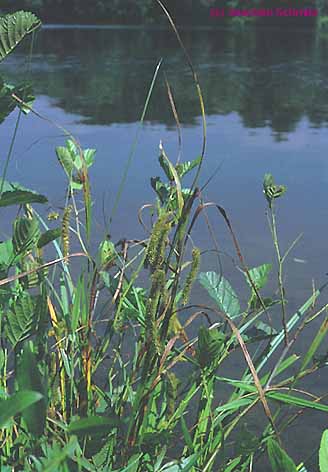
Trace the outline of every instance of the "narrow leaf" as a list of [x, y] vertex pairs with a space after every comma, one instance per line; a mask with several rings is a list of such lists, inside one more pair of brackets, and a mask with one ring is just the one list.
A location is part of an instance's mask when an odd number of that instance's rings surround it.
[[273, 472], [297, 472], [297, 468], [294, 462], [289, 456], [280, 446], [276, 441], [270, 438], [267, 443], [267, 449], [269, 458]]

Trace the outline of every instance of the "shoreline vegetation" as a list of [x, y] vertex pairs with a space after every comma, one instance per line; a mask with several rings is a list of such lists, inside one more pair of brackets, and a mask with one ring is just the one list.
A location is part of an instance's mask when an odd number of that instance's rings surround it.
[[[261, 198], [265, 198], [274, 254], [273, 260], [254, 267], [248, 265], [231, 217], [220, 204], [205, 201], [206, 183], [200, 182], [207, 141], [206, 108], [199, 78], [173, 19], [164, 5], [158, 2], [183, 52], [198, 101], [203, 131], [199, 152], [181, 162], [182, 133], [176, 100], [168, 78], [161, 74], [162, 59], [156, 65], [141, 114], [139, 131], [143, 125], [156, 82], [163, 79], [167, 93], [167, 105], [175, 119], [180, 151], [175, 162], [168, 156], [161, 141], [158, 152], [158, 176], [151, 178], [154, 199], [141, 207], [137, 217], [145, 234], [142, 239], [111, 240], [110, 227], [117, 213], [139, 135], [135, 135], [112, 208], [106, 208], [106, 230], [94, 251], [92, 183], [88, 174], [96, 157], [96, 149], [84, 149], [70, 132], [41, 113], [34, 106], [33, 86], [25, 80], [19, 85], [0, 80], [0, 119], [2, 123], [15, 109], [17, 113], [10, 146], [1, 168], [0, 191], [0, 209], [13, 208], [12, 234], [0, 243], [0, 472], [192, 472], [311, 472], [328, 470], [328, 430], [319, 432], [317, 450], [299, 451], [300, 458], [291, 457], [285, 431], [298, 420], [298, 428], [305, 412], [328, 414], [327, 392], [306, 389], [304, 382], [327, 367], [328, 303], [323, 299], [328, 282], [308, 292], [296, 312], [291, 311], [286, 298], [284, 266], [300, 237], [284, 249], [280, 243], [276, 207], [283, 203], [287, 189], [268, 173], [264, 175]], [[47, 212], [48, 197], [9, 180], [8, 171], [21, 119], [31, 113], [65, 135], [62, 145], [54, 150], [63, 174], [64, 208]], [[34, 37], [41, 25], [40, 19], [31, 12], [19, 11], [0, 17], [0, 62], [6, 59], [23, 40], [30, 39], [29, 64], [33, 56]], [[212, 227], [213, 218], [219, 218], [233, 243], [237, 268], [242, 274], [249, 299], [242, 299], [224, 276], [221, 258], [222, 252]], [[210, 249], [197, 247], [193, 240], [194, 224], [203, 224], [211, 242]], [[217, 270], [203, 271], [202, 256], [211, 250]], [[301, 356], [294, 347], [305, 332], [308, 346]], [[195, 283], [201, 285], [207, 304], [193, 298]], [[276, 289], [268, 293], [268, 279], [276, 281]], [[234, 369], [238, 358], [244, 369]], [[261, 419], [254, 430], [254, 415]]]

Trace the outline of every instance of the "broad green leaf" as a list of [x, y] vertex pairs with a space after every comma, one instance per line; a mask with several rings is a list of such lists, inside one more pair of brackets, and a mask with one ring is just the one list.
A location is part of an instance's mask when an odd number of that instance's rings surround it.
[[17, 362], [17, 368], [16, 377], [19, 388], [19, 390], [32, 390], [38, 392], [42, 395], [42, 399], [38, 402], [25, 409], [23, 413], [23, 417], [26, 423], [28, 429], [31, 434], [36, 437], [39, 437], [43, 434], [46, 422], [47, 404], [45, 396], [46, 392], [45, 385], [45, 380], [42, 376], [38, 367], [38, 361], [35, 353], [32, 351], [30, 343], [25, 345], [22, 353]]
[[52, 229], [48, 230], [42, 234], [39, 238], [37, 242], [37, 247], [40, 249], [61, 236], [62, 231], [61, 227], [59, 227]]
[[[18, 205], [36, 203], [45, 203], [48, 201], [46, 197], [31, 190], [25, 188], [19, 184], [5, 181], [3, 184], [3, 192], [0, 198], [0, 207], [3, 207], [13, 205]], [[0, 178], [0, 189], [2, 184], [2, 180]]]
[[198, 338], [197, 357], [201, 368], [209, 367], [213, 362], [218, 359], [221, 353], [224, 346], [225, 335], [217, 329], [211, 329], [204, 327], [206, 326], [201, 326], [199, 330]]
[[[82, 157], [80, 153], [82, 152], [85, 161], [86, 167], [90, 167], [93, 164], [96, 151], [95, 149], [87, 149], [80, 151], [72, 140], [66, 140], [66, 147], [60, 146], [56, 147], [56, 154], [58, 159], [70, 180], [74, 178], [73, 174], [73, 170], [80, 171], [83, 167]], [[81, 189], [82, 185], [77, 181], [71, 183], [75, 185], [76, 189]]]
[[14, 257], [13, 245], [11, 239], [10, 239], [0, 243], [0, 278], [5, 277], [6, 275], [7, 270], [13, 261]]
[[328, 429], [323, 432], [321, 439], [320, 447], [319, 452], [319, 460], [320, 472], [327, 472], [328, 470]]
[[[25, 114], [29, 113], [30, 108], [33, 104], [35, 98], [32, 92], [32, 88], [30, 84], [23, 84], [16, 86], [10, 84], [4, 83], [0, 76], [0, 123], [2, 123], [9, 114], [17, 107]], [[14, 98], [15, 96], [23, 101], [23, 103]]]
[[155, 177], [157, 178], [151, 178], [151, 185], [157, 194], [162, 204], [167, 203], [168, 199], [170, 195], [170, 187], [162, 182], [161, 181], [159, 177]]
[[20, 217], [15, 219], [13, 227], [13, 247], [16, 254], [24, 254], [30, 251], [37, 242], [40, 236], [40, 230], [38, 221], [35, 217], [31, 218], [25, 217]]
[[267, 443], [267, 449], [269, 458], [273, 472], [297, 472], [297, 468], [294, 462], [289, 456], [280, 446], [276, 441], [270, 438]]
[[236, 294], [227, 280], [223, 276], [219, 276], [216, 272], [208, 272], [204, 273], [199, 273], [199, 281], [208, 292], [210, 296], [214, 299], [218, 306], [221, 311], [222, 311], [232, 319], [237, 317], [241, 311], [238, 298]]
[[35, 299], [30, 296], [27, 292], [23, 292], [16, 300], [12, 301], [11, 305], [6, 315], [7, 320], [6, 327], [6, 334], [10, 342], [14, 348], [21, 342], [30, 336], [35, 333], [37, 319], [35, 312], [36, 305], [34, 302]]
[[[272, 264], [267, 263], [254, 268], [253, 268], [249, 270], [249, 274], [256, 288], [259, 289], [263, 288], [266, 284], [268, 279], [268, 275], [272, 268]], [[246, 273], [244, 272], [248, 285], [253, 289], [251, 284], [248, 278]]]
[[264, 339], [277, 335], [278, 333], [274, 328], [265, 323], [261, 321], [256, 321], [253, 326], [252, 326], [247, 330], [246, 330], [244, 335], [243, 333], [243, 339], [248, 342], [249, 341]]
[[113, 428], [117, 428], [121, 423], [118, 417], [113, 417], [95, 416], [91, 416], [86, 418], [82, 418], [71, 422], [68, 428], [68, 434], [74, 434], [79, 436], [92, 435], [106, 435], [110, 433]]
[[0, 18], [0, 62], [23, 40], [25, 36], [36, 30], [41, 25], [41, 21], [32, 13], [23, 11], [19, 11], [12, 14], [8, 14]]
[[84, 149], [83, 152], [84, 157], [87, 167], [90, 167], [94, 162], [94, 157], [96, 153], [96, 149]]
[[57, 146], [55, 151], [58, 159], [69, 179], [71, 179], [73, 169], [74, 165], [74, 159], [67, 147], [59, 146]]
[[98, 251], [98, 259], [101, 267], [104, 267], [109, 265], [113, 263], [115, 260], [117, 256], [116, 249], [115, 251], [115, 246], [112, 242], [107, 239], [106, 239], [100, 243]]
[[16, 393], [9, 398], [4, 400], [0, 400], [0, 428], [3, 428], [7, 422], [9, 420], [17, 414], [23, 412], [26, 408], [30, 407], [34, 404], [42, 399], [42, 395], [38, 392], [26, 390], [25, 391], [21, 391]]
[[191, 171], [193, 169], [199, 165], [202, 159], [201, 155], [200, 157], [197, 158], [191, 161], [187, 161], [177, 165], [176, 168], [177, 173], [180, 179], [185, 175]]

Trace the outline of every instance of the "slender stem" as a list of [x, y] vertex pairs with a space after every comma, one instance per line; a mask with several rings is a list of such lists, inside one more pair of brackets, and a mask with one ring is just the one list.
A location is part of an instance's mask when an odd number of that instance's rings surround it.
[[272, 231], [274, 246], [276, 251], [278, 263], [278, 283], [280, 295], [282, 311], [282, 323], [284, 332], [285, 344], [287, 347], [289, 343], [287, 326], [286, 311], [285, 298], [283, 282], [283, 259], [281, 256], [278, 238], [276, 221], [274, 208], [273, 201], [270, 207], [271, 212]]

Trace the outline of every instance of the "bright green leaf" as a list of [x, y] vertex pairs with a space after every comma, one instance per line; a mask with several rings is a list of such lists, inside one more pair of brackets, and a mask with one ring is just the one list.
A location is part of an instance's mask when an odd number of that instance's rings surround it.
[[221, 311], [222, 311], [232, 319], [237, 317], [241, 311], [238, 298], [236, 294], [227, 280], [223, 276], [219, 276], [216, 272], [207, 272], [205, 273], [200, 273], [199, 277], [199, 281], [208, 292], [210, 296], [214, 299], [218, 306]]
[[319, 452], [319, 460], [320, 472], [327, 472], [328, 470], [328, 430], [325, 430], [322, 435], [321, 440]]

